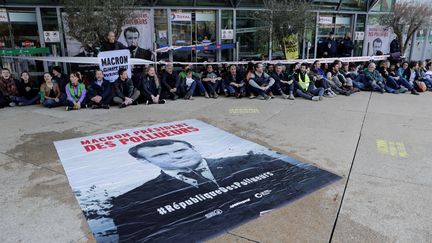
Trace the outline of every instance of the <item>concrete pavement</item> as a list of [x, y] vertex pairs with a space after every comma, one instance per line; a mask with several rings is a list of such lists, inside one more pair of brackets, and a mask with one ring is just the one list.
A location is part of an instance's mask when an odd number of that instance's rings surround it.
[[432, 131], [432, 93], [425, 93], [419, 96], [404, 94], [397, 95], [362, 92], [349, 97], [340, 96], [320, 102], [315, 102], [298, 99], [291, 101], [276, 99], [269, 101], [243, 99], [239, 100], [223, 98], [207, 100], [199, 97], [192, 101], [181, 100], [163, 105], [129, 107], [121, 110], [115, 107], [108, 110], [84, 110], [77, 112], [65, 112], [62, 108], [48, 109], [36, 106], [0, 109], [0, 130], [2, 137], [0, 144], [0, 220], [7, 223], [0, 224], [0, 242], [90, 242], [94, 240], [77, 202], [73, 195], [53, 145], [54, 141], [184, 119], [199, 119], [241, 137], [297, 158], [301, 160], [340, 175], [344, 178], [337, 182], [213, 239], [209, 242], [330, 242], [428, 242], [432, 242], [432, 191], [432, 161], [429, 157]]

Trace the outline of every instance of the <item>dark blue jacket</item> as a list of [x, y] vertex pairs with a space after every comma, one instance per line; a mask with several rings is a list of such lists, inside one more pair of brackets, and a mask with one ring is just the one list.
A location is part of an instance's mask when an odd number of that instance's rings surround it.
[[112, 84], [108, 81], [104, 79], [101, 86], [98, 85], [96, 80], [92, 81], [90, 85], [88, 86], [87, 97], [90, 99], [96, 96], [101, 96], [103, 100], [107, 99], [111, 97], [113, 93], [112, 88]]

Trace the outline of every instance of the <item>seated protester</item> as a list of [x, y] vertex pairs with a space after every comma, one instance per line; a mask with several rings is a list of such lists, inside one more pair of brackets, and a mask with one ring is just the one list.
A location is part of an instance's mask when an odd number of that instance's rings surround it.
[[113, 102], [119, 105], [119, 108], [124, 108], [130, 105], [137, 105], [137, 99], [138, 99], [140, 95], [140, 91], [135, 88], [131, 79], [129, 77], [128, 79], [128, 74], [126, 69], [120, 68], [118, 72], [119, 76], [114, 85], [114, 95]]
[[368, 65], [368, 69], [364, 72], [364, 80], [365, 88], [369, 90], [375, 91], [379, 91], [382, 93], [386, 92], [385, 91], [385, 86], [383, 78], [380, 73], [376, 70], [376, 64], [372, 62]]
[[255, 66], [255, 70], [251, 73], [250, 78], [248, 82], [250, 91], [251, 93], [249, 98], [253, 99], [257, 95], [260, 99], [264, 100], [268, 100], [274, 97], [271, 90], [272, 90], [272, 86], [274, 85], [275, 81], [271, 76], [264, 72], [263, 64], [258, 62]]
[[3, 68], [1, 72], [0, 83], [0, 108], [2, 108], [6, 106], [10, 106], [11, 107], [16, 106], [17, 101], [18, 103], [17, 97], [18, 93], [17, 86], [17, 81], [13, 78], [9, 69], [5, 68]]
[[21, 73], [21, 79], [17, 84], [17, 86], [19, 97], [17, 97], [18, 105], [21, 106], [26, 106], [35, 104], [36, 102], [40, 100], [39, 88], [37, 86], [33, 80], [30, 80], [30, 76], [28, 72], [25, 71]]
[[229, 66], [229, 72], [225, 74], [224, 83], [225, 92], [227, 96], [234, 96], [237, 98], [241, 98], [245, 96], [246, 94], [246, 85], [244, 79], [244, 77], [238, 73], [236, 65], [233, 64]]
[[219, 87], [221, 83], [222, 78], [218, 75], [218, 73], [213, 70], [213, 66], [211, 65], [207, 65], [206, 71], [202, 74], [202, 78], [201, 79], [203, 83], [207, 90], [207, 91], [211, 98], [218, 98], [218, 95], [216, 91]]
[[419, 65], [417, 61], [412, 61], [411, 63], [410, 61], [409, 67], [406, 69], [405, 70], [403, 74], [403, 78], [407, 79], [411, 85], [412, 84], [417, 90], [418, 84], [418, 82], [423, 82], [421, 81], [420, 72], [417, 70], [419, 69]]
[[249, 62], [247, 63], [246, 72], [246, 81], [248, 82], [250, 78], [250, 75], [253, 73], [255, 66], [253, 63], [254, 62]]
[[275, 72], [275, 68], [274, 64], [268, 64], [266, 67], [266, 72], [270, 75], [271, 75]]
[[330, 69], [327, 73], [326, 79], [328, 80], [328, 83], [332, 90], [340, 94], [348, 96], [351, 94], [350, 92], [344, 89], [343, 84], [340, 80], [339, 67], [338, 63], [333, 63], [330, 68]]
[[88, 102], [92, 109], [108, 109], [110, 108], [109, 104], [111, 103], [112, 99], [112, 86], [110, 82], [104, 79], [104, 75], [102, 71], [100, 70], [96, 70], [95, 75], [96, 79], [92, 81], [88, 87], [87, 96]]
[[64, 94], [66, 93], [65, 89], [67, 82], [67, 80], [68, 78], [66, 74], [63, 74], [60, 66], [54, 66], [52, 69], [53, 78], [53, 82], [57, 83], [60, 88], [60, 92], [61, 90], [62, 94]]
[[272, 73], [271, 76], [275, 81], [275, 83], [273, 86], [273, 90], [274, 90], [276, 94], [280, 94], [285, 99], [295, 100], [293, 93], [294, 91], [294, 81], [291, 77], [290, 78], [286, 72], [283, 72], [283, 65], [281, 64], [277, 64], [275, 68], [275, 72]]
[[147, 105], [152, 104], [165, 104], [167, 100], [161, 99], [161, 93], [162, 87], [156, 72], [155, 68], [151, 65], [148, 69], [147, 73], [139, 87], [138, 87]]
[[61, 93], [60, 88], [58, 84], [53, 82], [53, 78], [51, 74], [47, 72], [48, 73], [44, 73], [44, 82], [41, 86], [40, 89], [41, 103], [44, 107], [51, 108], [62, 106], [65, 98], [65, 95]]
[[82, 108], [86, 108], [86, 94], [87, 92], [85, 86], [81, 81], [79, 78], [79, 74], [75, 72], [72, 72], [69, 76], [69, 80], [71, 81], [67, 84], [65, 88], [67, 97], [66, 104], [66, 110], [68, 111], [75, 110], [79, 110]]
[[415, 90], [414, 85], [410, 84], [406, 79], [401, 76], [398, 75], [397, 70], [397, 64], [390, 64], [389, 74], [400, 86], [404, 87], [414, 95], [419, 95], [419, 93]]
[[193, 79], [195, 80], [197, 88], [199, 88], [194, 91], [196, 93], [198, 93], [206, 98], [210, 98], [210, 97], [205, 88], [200, 78], [202, 76], [195, 72], [194, 73], [190, 65], [185, 65], [184, 64], [183, 69], [178, 75], [180, 80], [181, 79], [185, 79], [187, 75], [186, 72], [188, 70], [192, 70]]
[[[429, 80], [429, 82], [432, 82], [432, 62], [428, 62], [426, 65], [426, 72], [425, 70], [423, 78], [426, 80]], [[429, 91], [432, 91], [432, 89], [429, 89]]]
[[325, 77], [325, 72], [321, 69], [321, 65], [319, 60], [315, 60], [311, 69], [311, 74], [310, 76], [314, 77], [315, 81], [315, 85], [318, 87], [320, 87], [324, 88], [324, 96], [330, 98], [336, 97], [337, 96], [335, 92], [332, 90], [328, 81]]
[[424, 82], [426, 85], [429, 91], [432, 91], [432, 80], [429, 75], [427, 76], [425, 75], [428, 70], [426, 66], [427, 65], [425, 61], [420, 61], [419, 64], [418, 73], [419, 71], [420, 80]]
[[176, 100], [178, 97], [178, 86], [180, 85], [180, 81], [177, 74], [174, 70], [172, 64], [166, 64], [165, 69], [162, 73], [161, 84], [162, 82], [162, 88], [161, 95], [163, 99], [168, 99]]
[[[397, 65], [396, 74], [400, 77], [404, 78], [403, 76], [406, 69], [408, 69], [409, 65], [409, 63], [405, 61], [406, 62], [404, 62], [401, 64], [397, 63]], [[408, 81], [406, 78], [405, 79]]]
[[384, 80], [385, 86], [385, 88], [387, 92], [396, 94], [400, 93], [404, 93], [409, 90], [405, 88], [400, 86], [396, 81], [390, 74], [390, 62], [387, 60], [386, 60], [382, 62], [380, 66], [380, 72]]
[[180, 96], [187, 100], [193, 100], [193, 96], [198, 82], [197, 81], [196, 77], [193, 75], [193, 71], [191, 69], [187, 69], [185, 72], [186, 75], [185, 78], [180, 79], [179, 92]]
[[[343, 89], [348, 91], [351, 94], [359, 91], [358, 89], [353, 87], [352, 80], [351, 78], [346, 76], [349, 70], [348, 69], [348, 65], [344, 65], [340, 60], [337, 60], [333, 63], [336, 63], [338, 66], [338, 72], [337, 76], [339, 80], [343, 85]], [[345, 70], [344, 68], [345, 66]]]
[[317, 88], [314, 83], [314, 78], [310, 76], [307, 70], [308, 69], [307, 64], [308, 63], [302, 63], [299, 71], [294, 78], [294, 82], [296, 91], [296, 95], [304, 98], [310, 100], [317, 101], [322, 100], [322, 99], [324, 92], [324, 88]]

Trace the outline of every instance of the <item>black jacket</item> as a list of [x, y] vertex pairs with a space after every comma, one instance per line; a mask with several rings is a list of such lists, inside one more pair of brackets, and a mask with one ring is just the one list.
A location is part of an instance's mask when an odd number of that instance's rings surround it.
[[102, 44], [100, 51], [111, 51], [116, 50], [127, 49], [127, 47], [125, 46], [120, 42], [117, 41], [113, 43], [105, 42]]
[[90, 85], [88, 87], [87, 93], [87, 97], [90, 99], [96, 96], [101, 96], [103, 100], [109, 99], [112, 95], [113, 93], [112, 88], [112, 84], [108, 81], [104, 79], [101, 86], [98, 85], [96, 80], [92, 81]]
[[341, 40], [339, 44], [339, 51], [340, 57], [351, 57], [353, 49], [354, 49], [354, 44], [352, 40], [350, 39], [345, 39], [345, 38]]
[[149, 97], [151, 97], [151, 95], [155, 96], [160, 95], [161, 91], [161, 84], [156, 84], [154, 77], [146, 76], [142, 79], [138, 88], [143, 95]]
[[397, 39], [394, 39], [390, 44], [390, 53], [394, 53], [401, 52], [401, 49], [399, 43]]
[[130, 98], [133, 94], [135, 90], [135, 88], [131, 79], [129, 79], [125, 81], [122, 81], [119, 77], [115, 82], [114, 86], [114, 90], [115, 96], [125, 99], [125, 97], [129, 97]]
[[245, 83], [245, 77], [242, 75], [238, 73], [237, 73], [235, 77], [232, 76], [231, 73], [226, 73], [224, 76], [224, 84], [227, 85], [231, 85], [229, 84], [233, 82], [233, 83], [240, 84]]
[[180, 82], [179, 78], [176, 72], [174, 70], [171, 74], [165, 71], [162, 74], [161, 82], [163, 90], [168, 91], [179, 86]]
[[[197, 242], [215, 234], [223, 232], [243, 222], [260, 216], [260, 212], [272, 209], [309, 193], [339, 178], [338, 176], [311, 166], [296, 166], [271, 156], [260, 154], [248, 154], [250, 155], [213, 159], [206, 159], [209, 168], [218, 184], [208, 182], [195, 187], [168, 175], [163, 172], [156, 178], [142, 185], [111, 200], [112, 208], [109, 214], [117, 228], [117, 232], [120, 242]], [[188, 202], [187, 207], [183, 208], [177, 206], [182, 202]], [[212, 198], [202, 199], [205, 195], [213, 195]], [[250, 179], [249, 183], [244, 183], [246, 179]], [[200, 200], [196, 199], [198, 195], [202, 196]]]
[[[35, 83], [33, 82], [23, 83], [25, 82], [21, 80], [17, 82], [16, 83], [17, 88], [18, 92], [18, 95], [25, 98], [29, 99], [33, 98], [37, 96], [39, 92], [39, 89]], [[30, 89], [28, 92], [26, 89], [28, 86]]]

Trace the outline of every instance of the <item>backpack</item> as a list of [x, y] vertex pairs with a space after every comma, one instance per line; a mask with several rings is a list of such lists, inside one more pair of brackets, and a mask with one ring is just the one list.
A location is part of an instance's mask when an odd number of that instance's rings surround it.
[[421, 81], [415, 81], [414, 83], [415, 89], [419, 92], [423, 92], [427, 91], [427, 87], [425, 83]]

